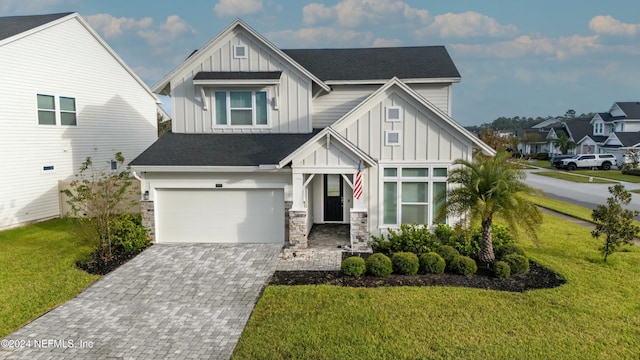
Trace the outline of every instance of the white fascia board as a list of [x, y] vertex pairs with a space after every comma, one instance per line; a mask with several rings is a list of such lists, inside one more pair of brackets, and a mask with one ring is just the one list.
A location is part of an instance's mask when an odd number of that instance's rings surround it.
[[222, 173], [245, 172], [287, 172], [291, 169], [280, 169], [274, 163], [273, 165], [247, 166], [140, 166], [132, 165], [131, 167], [136, 173], [140, 174], [144, 172], [168, 172], [172, 173], [181, 172], [191, 172], [195, 173], [206, 172], [218, 172]]
[[281, 83], [279, 79], [274, 80], [272, 79], [252, 80], [248, 79], [244, 80], [211, 80], [193, 80], [193, 85], [214, 86], [220, 85], [229, 86], [250, 86], [257, 85], [277, 85]]
[[305, 68], [303, 67], [268, 40], [241, 20], [237, 19], [228, 26], [191, 56], [175, 68], [168, 74], [155, 84], [151, 88], [154, 93], [160, 93], [169, 85], [172, 78], [185, 67], [190, 66], [199, 59], [206, 50], [225, 36], [238, 26], [240, 26], [289, 63], [295, 68], [304, 74], [326, 91], [331, 93], [331, 88], [324, 82]]
[[[369, 79], [365, 80], [327, 80], [324, 82], [328, 85], [370, 85], [372, 84], [377, 85], [381, 85], [387, 83], [390, 79]], [[401, 79], [401, 81], [407, 84], [421, 84], [434, 83], [457, 83], [461, 81], [461, 77], [454, 77], [450, 78], [419, 78]]]

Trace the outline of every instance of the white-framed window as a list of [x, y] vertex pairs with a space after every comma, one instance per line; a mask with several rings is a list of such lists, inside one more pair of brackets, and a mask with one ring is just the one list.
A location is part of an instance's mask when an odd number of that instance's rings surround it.
[[233, 48], [233, 57], [236, 58], [242, 59], [247, 58], [247, 47], [244, 45], [234, 45]]
[[401, 131], [390, 130], [389, 131], [385, 131], [385, 146], [397, 146], [401, 145]]
[[65, 96], [58, 96], [42, 94], [37, 94], [37, 100], [38, 122], [39, 125], [55, 125], [59, 124], [65, 126], [77, 126], [76, 98]]
[[400, 106], [389, 106], [387, 107], [386, 108], [386, 116], [385, 120], [388, 122], [401, 122], [402, 120], [402, 110]]
[[[381, 215], [381, 227], [397, 227], [403, 223], [414, 223], [426, 225], [431, 225], [436, 221], [439, 212], [445, 201], [443, 193], [447, 188], [446, 180], [449, 167], [442, 165], [425, 166], [407, 165], [390, 165], [382, 167], [381, 194], [382, 202]], [[440, 219], [439, 223], [445, 223], [447, 219]]]
[[214, 91], [213, 96], [214, 112], [213, 110], [214, 122], [214, 126], [264, 126], [268, 125], [268, 97], [266, 91]]

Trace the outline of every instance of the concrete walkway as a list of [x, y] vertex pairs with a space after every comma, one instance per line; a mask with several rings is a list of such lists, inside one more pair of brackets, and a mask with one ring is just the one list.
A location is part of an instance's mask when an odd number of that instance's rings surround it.
[[2, 340], [0, 359], [229, 359], [266, 281], [275, 269], [281, 249], [281, 244], [188, 244], [184, 245], [155, 245], [88, 288], [77, 297], [53, 310]]

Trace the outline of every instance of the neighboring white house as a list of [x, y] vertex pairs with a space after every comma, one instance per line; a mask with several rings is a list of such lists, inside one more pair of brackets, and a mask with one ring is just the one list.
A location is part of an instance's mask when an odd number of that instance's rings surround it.
[[350, 224], [352, 246], [356, 249], [368, 249], [369, 236], [404, 223], [434, 224], [439, 205], [438, 195], [447, 189], [447, 172], [455, 159], [471, 160], [474, 150], [493, 155], [494, 150], [450, 118], [452, 84], [460, 81], [460, 76], [444, 46], [350, 49], [313, 49], [281, 50], [240, 20], [238, 19], [151, 88], [155, 92], [171, 96], [174, 113], [171, 133], [161, 138], [130, 164], [142, 180], [144, 223], [153, 230], [156, 242], [272, 242], [303, 248], [307, 246], [307, 236], [313, 224], [334, 223]]
[[150, 90], [84, 20], [76, 13], [6, 17], [0, 18], [0, 95], [2, 102], [0, 109], [0, 152], [2, 156], [2, 169], [0, 173], [0, 230], [31, 222], [60, 216], [58, 181], [71, 180], [85, 159], [90, 156], [95, 164], [108, 163], [119, 150], [130, 161], [157, 139], [156, 117], [158, 100]]

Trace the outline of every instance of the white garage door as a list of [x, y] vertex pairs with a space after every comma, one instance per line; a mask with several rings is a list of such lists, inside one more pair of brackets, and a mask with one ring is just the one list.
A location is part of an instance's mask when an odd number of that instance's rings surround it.
[[155, 207], [157, 215], [156, 220], [156, 241], [164, 243], [189, 242], [200, 242], [217, 243], [221, 242], [240, 243], [284, 243], [284, 195], [281, 189], [163, 189], [156, 192]]

